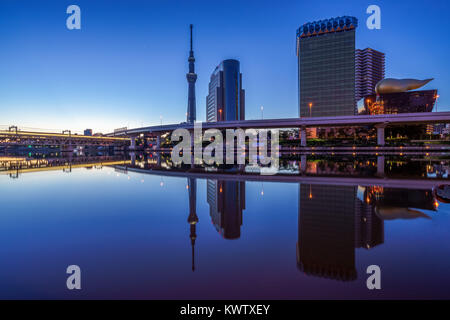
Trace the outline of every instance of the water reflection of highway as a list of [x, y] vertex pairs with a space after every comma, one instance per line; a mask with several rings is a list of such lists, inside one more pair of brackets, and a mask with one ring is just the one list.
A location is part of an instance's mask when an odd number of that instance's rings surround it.
[[0, 174], [8, 175], [12, 178], [18, 178], [20, 174], [45, 171], [59, 171], [70, 172], [74, 169], [79, 168], [98, 168], [100, 169], [104, 166], [124, 165], [125, 166], [130, 164], [130, 160], [126, 160], [123, 156], [99, 156], [93, 157], [59, 158], [52, 158], [30, 159], [23, 157], [5, 157], [0, 156]]

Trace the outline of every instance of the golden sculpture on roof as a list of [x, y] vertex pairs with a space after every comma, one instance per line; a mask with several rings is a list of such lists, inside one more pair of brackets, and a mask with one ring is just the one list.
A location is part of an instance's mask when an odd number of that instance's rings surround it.
[[383, 94], [392, 93], [405, 92], [410, 90], [417, 89], [423, 86], [433, 80], [433, 78], [423, 80], [411, 79], [399, 79], [387, 78], [380, 81], [376, 84], [375, 89], [376, 94]]

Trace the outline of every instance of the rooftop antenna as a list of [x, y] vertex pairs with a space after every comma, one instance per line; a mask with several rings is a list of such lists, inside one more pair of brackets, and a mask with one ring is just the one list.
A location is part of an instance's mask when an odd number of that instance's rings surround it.
[[194, 25], [190, 24], [190, 51], [192, 54], [193, 48], [193, 36], [192, 29], [193, 31], [193, 26]]

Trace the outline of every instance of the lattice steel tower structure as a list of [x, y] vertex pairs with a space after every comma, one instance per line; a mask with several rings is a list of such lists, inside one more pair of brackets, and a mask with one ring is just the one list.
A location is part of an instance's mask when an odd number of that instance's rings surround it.
[[189, 71], [186, 75], [188, 83], [189, 88], [188, 95], [187, 118], [187, 123], [194, 123], [196, 120], [196, 106], [195, 87], [195, 83], [197, 79], [197, 75], [195, 72], [195, 61], [193, 49], [193, 38], [192, 34], [193, 26], [191, 23], [190, 28], [190, 49], [188, 61], [189, 63]]

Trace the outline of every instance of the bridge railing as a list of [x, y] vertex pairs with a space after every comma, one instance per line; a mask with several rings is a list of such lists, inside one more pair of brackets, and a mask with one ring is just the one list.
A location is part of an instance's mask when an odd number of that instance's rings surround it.
[[[23, 126], [7, 125], [0, 125], [0, 131], [14, 131], [29, 132], [50, 133], [63, 133], [63, 131], [67, 132], [67, 129], [62, 129], [50, 128], [52, 129], [47, 128], [27, 127]], [[78, 135], [82, 135], [85, 133], [82, 131], [76, 131], [70, 130], [72, 135], [76, 134]]]

